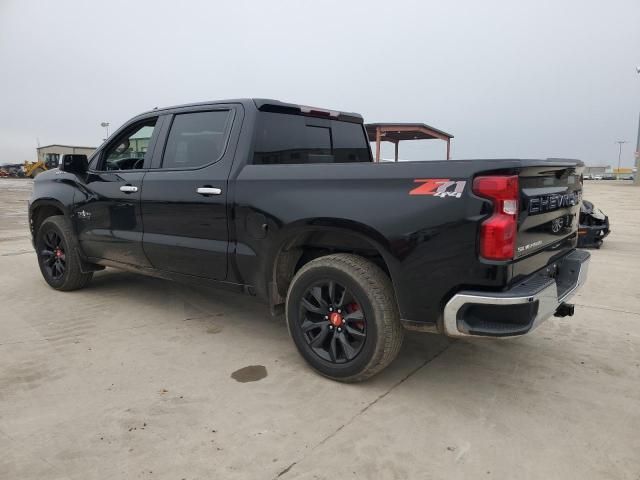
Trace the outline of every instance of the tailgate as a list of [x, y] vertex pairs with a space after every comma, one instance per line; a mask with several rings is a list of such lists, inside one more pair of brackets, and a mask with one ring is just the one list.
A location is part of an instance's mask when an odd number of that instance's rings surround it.
[[554, 165], [550, 162], [549, 165], [523, 168], [519, 175], [522, 205], [518, 221], [518, 233], [516, 243], [515, 260], [522, 259], [543, 250], [548, 252], [547, 259], [551, 260], [571, 250], [576, 245], [580, 205], [582, 196], [582, 166]]

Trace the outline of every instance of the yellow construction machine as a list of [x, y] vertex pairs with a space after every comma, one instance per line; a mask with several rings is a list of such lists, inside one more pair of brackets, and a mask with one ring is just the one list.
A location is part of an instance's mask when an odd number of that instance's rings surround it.
[[24, 162], [23, 168], [25, 176], [32, 178], [34, 178], [41, 173], [47, 170], [57, 168], [61, 159], [62, 155], [57, 153], [48, 153], [44, 155], [44, 160], [37, 160], [33, 162], [27, 161]]
[[29, 177], [34, 178], [39, 174], [49, 169], [46, 164], [42, 161], [34, 161], [36, 162], [25, 161], [23, 167], [24, 172], [25, 176]]

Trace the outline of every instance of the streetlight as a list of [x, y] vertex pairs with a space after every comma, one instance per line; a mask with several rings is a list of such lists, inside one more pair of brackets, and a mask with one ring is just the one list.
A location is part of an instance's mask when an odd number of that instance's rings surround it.
[[622, 150], [622, 146], [624, 143], [628, 143], [628, 141], [621, 140], [614, 142], [617, 143], [619, 145], [619, 149], [618, 164], [617, 174], [616, 179], [619, 179], [620, 175], [621, 154]]
[[104, 140], [106, 141], [106, 140], [109, 136], [109, 129], [110, 123], [108, 122], [103, 122], [99, 125], [104, 128], [106, 129], [106, 136]]

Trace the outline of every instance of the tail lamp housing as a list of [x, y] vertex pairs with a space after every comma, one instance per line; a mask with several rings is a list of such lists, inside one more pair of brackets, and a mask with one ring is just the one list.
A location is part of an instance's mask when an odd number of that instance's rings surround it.
[[473, 182], [473, 191], [476, 195], [491, 200], [494, 208], [492, 215], [480, 225], [479, 250], [480, 256], [488, 260], [494, 260], [501, 261], [514, 259], [517, 233], [517, 218], [519, 207], [519, 185], [518, 176], [489, 175], [476, 177]]

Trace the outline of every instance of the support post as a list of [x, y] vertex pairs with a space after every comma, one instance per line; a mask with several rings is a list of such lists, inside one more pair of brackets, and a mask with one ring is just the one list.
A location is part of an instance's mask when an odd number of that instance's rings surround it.
[[376, 162], [380, 162], [380, 150], [381, 134], [380, 127], [376, 127], [376, 153], [375, 160]]
[[640, 116], [639, 114], [638, 125], [638, 129], [636, 149], [634, 158], [635, 162], [634, 163], [636, 167], [636, 172], [632, 175], [634, 175], [634, 183], [636, 186], [640, 186]]
[[450, 140], [448, 137], [447, 142], [446, 160], [450, 160]]
[[399, 141], [396, 141], [395, 144], [395, 162], [398, 162], [399, 158]]

